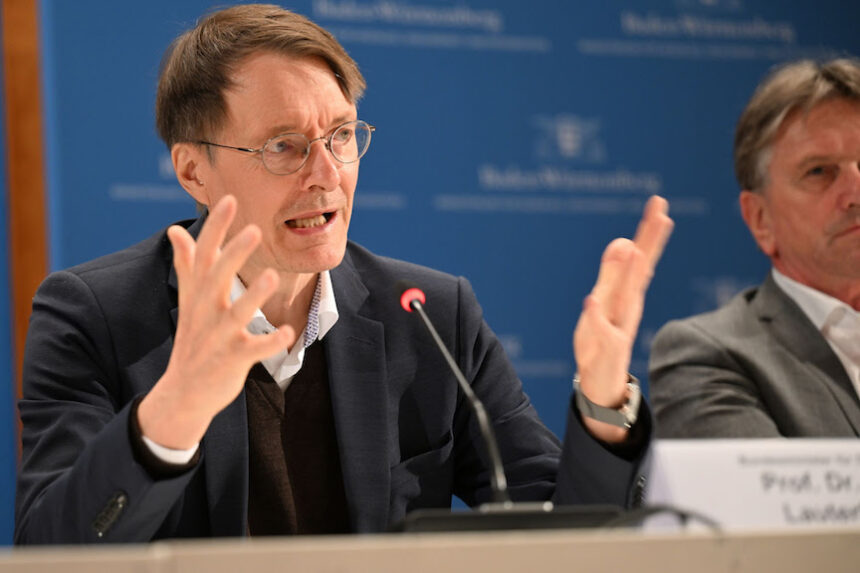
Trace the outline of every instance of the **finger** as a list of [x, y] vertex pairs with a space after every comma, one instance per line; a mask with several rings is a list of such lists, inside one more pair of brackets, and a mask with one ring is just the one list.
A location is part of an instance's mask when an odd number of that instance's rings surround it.
[[662, 197], [655, 195], [648, 200], [643, 211], [643, 216], [638, 226], [634, 239], [636, 246], [645, 254], [648, 267], [652, 270], [656, 267], [673, 228], [674, 224], [672, 220], [668, 215], [668, 202]]
[[195, 242], [186, 229], [178, 225], [173, 225], [167, 229], [167, 236], [173, 249], [173, 264], [178, 274], [185, 273], [191, 268], [193, 260], [195, 247]]
[[630, 335], [634, 334], [641, 318], [645, 292], [650, 282], [652, 272], [646, 257], [631, 241], [624, 239], [616, 239], [607, 248], [602, 259], [600, 275], [592, 294], [600, 303], [604, 314], [611, 323]]
[[195, 255], [195, 266], [200, 265], [200, 270], [205, 271], [214, 263], [218, 256], [223, 242], [236, 213], [237, 207], [235, 198], [231, 195], [227, 195], [218, 202], [208, 216], [197, 239], [197, 247]]
[[664, 198], [655, 195], [650, 198], [646, 204], [632, 244], [624, 239], [617, 239], [610, 243], [603, 255], [599, 275], [593, 292], [605, 300], [611, 298], [610, 292], [620, 284], [619, 277], [621, 273], [626, 272], [625, 268], [617, 263], [626, 261], [633, 254], [626, 250], [632, 247], [645, 255], [645, 267], [649, 271], [643, 276], [650, 279], [650, 275], [661, 255], [673, 227], [673, 222], [668, 216], [668, 203]]
[[[583, 351], [588, 350], [594, 351], [601, 342], [606, 340], [607, 333], [611, 332], [612, 326], [610, 321], [606, 319], [600, 299], [592, 294], [588, 294], [583, 302], [583, 307], [574, 332], [574, 350], [578, 365]], [[593, 352], [585, 352], [589, 357]]]
[[597, 279], [591, 293], [600, 299], [603, 304], [610, 304], [615, 295], [619, 282], [623, 276], [635, 249], [635, 245], [628, 239], [618, 238], [609, 243], [602, 255]]
[[651, 272], [643, 252], [632, 248], [627, 257], [622, 261], [616, 264], [614, 271], [617, 275], [613, 283], [605, 296], [601, 301], [605, 308], [604, 312], [612, 324], [630, 334], [634, 333], [640, 321], [644, 301], [645, 291], [650, 281]]
[[181, 299], [183, 293], [189, 286], [190, 274], [192, 270], [194, 256], [196, 245], [193, 239], [184, 227], [174, 225], [167, 229], [167, 237], [171, 244], [173, 251], [173, 264], [176, 271], [178, 286]]
[[574, 350], [577, 366], [585, 393], [594, 401], [605, 402], [614, 401], [623, 391], [623, 385], [629, 365], [632, 341], [629, 336], [615, 327], [606, 317], [605, 308], [595, 296], [587, 296], [584, 302], [583, 309], [574, 337]]
[[243, 326], [248, 324], [251, 320], [256, 310], [262, 307], [272, 294], [276, 291], [279, 284], [279, 278], [276, 272], [271, 269], [266, 269], [250, 284], [243, 295], [233, 302], [231, 312], [235, 320]]
[[239, 272], [251, 254], [257, 247], [261, 240], [261, 233], [257, 225], [248, 225], [235, 236], [228, 241], [221, 251], [217, 261], [210, 270], [211, 274], [206, 278], [218, 292], [226, 293], [229, 299], [229, 292], [233, 279]]
[[[623, 306], [626, 310], [622, 321], [625, 329], [638, 327], [645, 294], [653, 276], [656, 265], [663, 251], [674, 224], [667, 214], [668, 204], [663, 198], [655, 195], [651, 197], [646, 205], [634, 239], [635, 251], [623, 285], [619, 294]], [[634, 312], [636, 308], [641, 309]]]
[[640, 322], [644, 306], [645, 293], [653, 273], [645, 254], [636, 249], [631, 256], [623, 275], [623, 279], [618, 286], [613, 302], [617, 305], [618, 312], [615, 317], [615, 324], [631, 337], [635, 335]]
[[291, 347], [297, 341], [297, 335], [295, 331], [291, 326], [283, 325], [273, 332], [268, 334], [260, 335], [254, 335], [249, 345], [248, 355], [251, 360], [258, 362], [275, 354], [283, 349]]

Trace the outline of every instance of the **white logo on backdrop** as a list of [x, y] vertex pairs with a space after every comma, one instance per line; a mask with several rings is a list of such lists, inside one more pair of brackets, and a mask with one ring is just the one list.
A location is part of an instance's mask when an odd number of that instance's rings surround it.
[[668, 38], [711, 39], [737, 41], [760, 41], [792, 44], [796, 42], [797, 33], [794, 25], [789, 22], [780, 22], [768, 21], [758, 17], [747, 20], [729, 20], [691, 14], [665, 16], [652, 13], [643, 13], [625, 9], [620, 16], [621, 30], [626, 36], [649, 38]]
[[536, 140], [535, 150], [538, 157], [545, 159], [553, 159], [578, 160], [593, 163], [606, 161], [606, 152], [605, 145], [600, 138], [601, 124], [599, 119], [593, 118], [585, 118], [570, 114], [559, 114], [554, 116], [539, 115], [534, 118], [534, 123], [540, 133]]
[[674, 0], [679, 9], [688, 10], [696, 10], [718, 12], [738, 12], [744, 9], [743, 0]]
[[312, 5], [313, 17], [318, 20], [343, 43], [398, 47], [506, 52], [545, 53], [551, 51], [552, 45], [548, 37], [540, 36], [524, 36], [507, 33], [504, 13], [499, 9], [475, 8], [460, 0], [452, 5], [419, 4], [392, 0], [361, 1], [357, 0], [315, 0]]
[[793, 21], [771, 19], [745, 13], [745, 6], [741, 0], [675, 0], [675, 11], [665, 10], [642, 9], [632, 4], [618, 10], [618, 33], [605, 37], [589, 37], [578, 39], [579, 52], [586, 55], [634, 58], [654, 58], [676, 60], [747, 60], [780, 61], [804, 57], [822, 58], [832, 56], [837, 50], [821, 46], [803, 46], [799, 44], [797, 27]]
[[500, 11], [488, 9], [475, 9], [467, 5], [441, 6], [422, 5], [386, 0], [375, 1], [337, 0], [314, 0], [313, 5], [314, 17], [358, 23], [383, 23], [404, 26], [417, 26], [474, 29], [495, 33], [501, 32], [504, 27], [504, 17]]
[[[441, 211], [545, 213], [633, 214], [641, 211], [647, 196], [663, 191], [662, 175], [652, 171], [635, 171], [622, 166], [606, 166], [610, 161], [607, 144], [603, 134], [601, 118], [563, 112], [554, 114], [537, 114], [527, 120], [532, 129], [531, 141], [525, 140], [523, 144], [524, 157], [533, 156], [530, 164], [511, 163], [502, 165], [488, 162], [477, 165], [478, 186], [484, 194], [443, 194], [435, 197], [435, 207]], [[692, 206], [694, 211], [702, 206]]]
[[[482, 194], [440, 194], [433, 199], [437, 210], [460, 212], [514, 212], [526, 214], [563, 214], [579, 213], [611, 215], [640, 213], [648, 196], [663, 193], [664, 188], [661, 173], [654, 171], [640, 171], [612, 164], [610, 150], [611, 144], [604, 135], [602, 119], [568, 112], [552, 114], [537, 114], [528, 120], [533, 130], [531, 144], [532, 162], [499, 164], [488, 162], [477, 165], [477, 182]], [[707, 200], [697, 197], [673, 198], [673, 214], [702, 216], [709, 211]], [[524, 147], [524, 157], [528, 156], [529, 147]]]

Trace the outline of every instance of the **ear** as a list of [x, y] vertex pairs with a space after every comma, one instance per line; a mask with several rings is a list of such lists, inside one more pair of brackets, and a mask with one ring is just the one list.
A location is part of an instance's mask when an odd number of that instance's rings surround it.
[[210, 199], [205, 182], [205, 176], [208, 171], [209, 161], [205, 151], [199, 145], [188, 143], [176, 143], [171, 149], [171, 157], [174, 169], [179, 183], [197, 203], [210, 206]]
[[777, 254], [777, 248], [773, 226], [773, 220], [767, 198], [763, 192], [756, 192], [744, 190], [740, 193], [739, 201], [741, 213], [744, 220], [760, 249], [768, 256], [772, 258]]

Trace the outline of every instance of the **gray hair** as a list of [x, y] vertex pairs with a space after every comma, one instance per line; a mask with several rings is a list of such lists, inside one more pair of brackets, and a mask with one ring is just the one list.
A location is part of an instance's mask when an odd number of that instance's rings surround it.
[[807, 112], [821, 102], [831, 99], [846, 99], [860, 102], [860, 59], [842, 58], [824, 62], [802, 60], [782, 65], [770, 73], [759, 85], [740, 117], [735, 133], [734, 154], [735, 173], [742, 190], [760, 191], [765, 186], [774, 138], [787, 116], [796, 110]]

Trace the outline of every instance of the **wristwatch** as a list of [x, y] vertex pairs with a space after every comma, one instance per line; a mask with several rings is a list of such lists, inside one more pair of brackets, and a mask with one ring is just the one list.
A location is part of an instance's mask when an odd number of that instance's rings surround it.
[[629, 391], [627, 402], [618, 409], [601, 406], [591, 401], [580, 389], [580, 382], [578, 372], [573, 379], [577, 407], [582, 415], [612, 425], [629, 429], [637, 420], [641, 396], [641, 392], [638, 379], [628, 372], [627, 386]]

